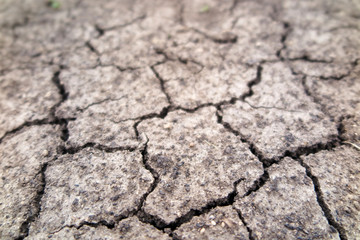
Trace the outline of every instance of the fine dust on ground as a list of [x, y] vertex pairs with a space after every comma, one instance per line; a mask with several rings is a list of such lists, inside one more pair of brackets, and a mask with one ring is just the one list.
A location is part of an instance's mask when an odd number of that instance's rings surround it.
[[239, 239], [243, 240], [290, 239], [327, 239], [360, 240], [360, 2], [353, 0], [330, 1], [326, 0], [183, 0], [179, 1], [157, 0], [105, 0], [2, 0], [0, 7], [0, 239]]

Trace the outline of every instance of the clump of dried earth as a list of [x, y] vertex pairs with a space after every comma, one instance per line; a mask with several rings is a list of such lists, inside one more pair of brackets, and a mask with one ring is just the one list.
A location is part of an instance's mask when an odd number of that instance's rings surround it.
[[46, 0], [4, 0], [0, 4], [0, 239], [250, 239], [330, 239], [353, 240], [360, 238], [360, 2], [351, 0], [330, 1], [326, 0], [257, 0], [251, 1], [229, 0], [135, 1], [59, 0], [49, 4]]

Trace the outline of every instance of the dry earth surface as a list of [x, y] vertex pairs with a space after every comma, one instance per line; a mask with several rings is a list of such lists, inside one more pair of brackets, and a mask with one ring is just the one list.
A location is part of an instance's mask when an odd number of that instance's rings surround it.
[[1, 0], [0, 8], [0, 239], [236, 239], [240, 240], [293, 239], [304, 240], [327, 239], [360, 240], [360, 0], [181, 0], [121, 0], [52, 0]]

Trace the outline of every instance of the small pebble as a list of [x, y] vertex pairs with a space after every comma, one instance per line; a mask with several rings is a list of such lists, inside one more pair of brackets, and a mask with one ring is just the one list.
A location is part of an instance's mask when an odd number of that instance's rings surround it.
[[197, 222], [199, 223], [196, 223], [196, 227], [199, 228], [203, 227], [205, 225], [201, 222]]
[[47, 98], [51, 97], [52, 93], [50, 91], [45, 94], [45, 98]]
[[233, 228], [234, 226], [234, 224], [232, 220], [225, 218], [223, 221], [228, 227]]
[[164, 129], [168, 129], [172, 128], [172, 124], [171, 123], [167, 123], [164, 125]]
[[195, 143], [191, 142], [189, 145], [190, 148], [191, 146], [191, 148], [195, 146]]
[[221, 225], [224, 229], [225, 226], [225, 223], [223, 222], [222, 221]]
[[45, 149], [42, 153], [43, 158], [44, 157], [48, 156], [49, 152], [46, 150]]
[[214, 220], [215, 218], [215, 216], [214, 215], [210, 215], [209, 218], [210, 220]]
[[214, 227], [216, 224], [216, 222], [212, 220], [211, 223]]
[[203, 228], [200, 230], [200, 234], [204, 234], [205, 230], [205, 228]]

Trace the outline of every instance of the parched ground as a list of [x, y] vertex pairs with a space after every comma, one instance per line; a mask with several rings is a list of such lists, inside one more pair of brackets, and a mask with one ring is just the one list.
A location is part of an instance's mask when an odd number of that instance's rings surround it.
[[78, 0], [1, 0], [0, 8], [0, 239], [236, 239], [240, 240], [293, 239], [304, 240], [326, 239], [359, 240], [360, 234], [360, 0], [182, 0], [124, 0], [120, 1]]

